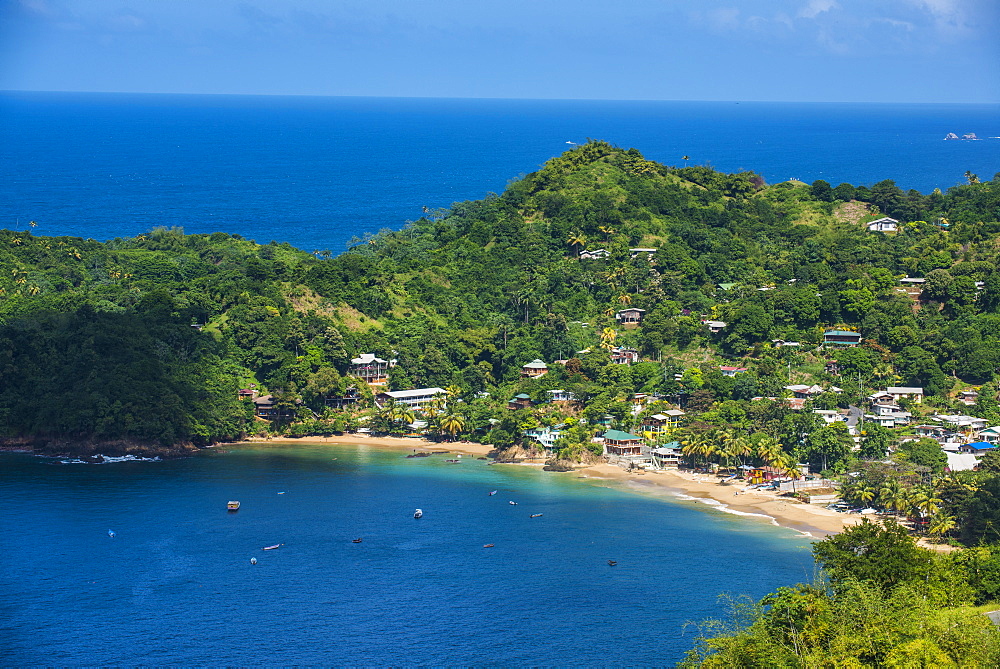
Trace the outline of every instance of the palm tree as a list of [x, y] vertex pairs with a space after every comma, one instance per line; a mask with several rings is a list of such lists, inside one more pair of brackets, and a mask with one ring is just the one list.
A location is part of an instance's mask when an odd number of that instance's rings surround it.
[[768, 466], [774, 466], [784, 460], [784, 451], [782, 445], [774, 439], [770, 437], [763, 437], [758, 440], [756, 446], [756, 456]]
[[621, 304], [626, 305], [631, 304], [632, 300], [631, 296], [626, 293], [622, 293], [624, 294], [619, 295], [617, 299]]
[[940, 541], [941, 537], [955, 528], [957, 526], [955, 517], [946, 515], [941, 511], [932, 517], [928, 527], [928, 534], [935, 537]]
[[967, 170], [964, 175], [970, 185], [979, 183], [979, 179], [977, 175]]
[[690, 159], [691, 158], [687, 155], [682, 156], [682, 158], [685, 162], [685, 167], [687, 167], [687, 163]]
[[617, 337], [617, 331], [613, 328], [607, 326], [600, 334], [601, 347], [609, 350], [612, 348]]
[[698, 456], [707, 453], [706, 447], [711, 445], [704, 435], [696, 434], [691, 434], [681, 441], [682, 449], [682, 453], [687, 457], [691, 459], [692, 466], [697, 466], [697, 460]]
[[440, 429], [444, 432], [450, 435], [450, 439], [454, 439], [455, 435], [464, 430], [465, 422], [463, 417], [453, 412], [449, 412], [442, 415], [439, 420]]
[[393, 415], [393, 419], [394, 423], [398, 423], [401, 431], [406, 426], [414, 422], [414, 414], [412, 410], [407, 404], [397, 403], [394, 408]]
[[570, 232], [570, 234], [566, 242], [571, 246], [579, 247], [577, 249], [578, 257], [584, 246], [587, 244], [587, 240], [581, 231]]

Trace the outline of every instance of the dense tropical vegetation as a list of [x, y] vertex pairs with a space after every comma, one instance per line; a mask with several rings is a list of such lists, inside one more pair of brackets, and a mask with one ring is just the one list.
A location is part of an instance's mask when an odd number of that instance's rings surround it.
[[[373, 419], [381, 429], [405, 430], [406, 414], [390, 418], [371, 407], [372, 390], [346, 374], [350, 358], [366, 351], [397, 362], [389, 374], [390, 388], [447, 387], [453, 400], [429, 417], [431, 433], [516, 446], [528, 426], [567, 424], [561, 443], [566, 457], [585, 457], [601, 418], [627, 430], [648, 414], [682, 403], [690, 419], [686, 441], [726, 428], [710, 442], [752, 449], [744, 455], [708, 448], [701, 459], [754, 461], [842, 470], [855, 455], [843, 435], [821, 426], [816, 417], [758, 397], [781, 397], [790, 380], [839, 386], [844, 392], [816, 397], [809, 407], [845, 407], [881, 382], [923, 386], [935, 407], [952, 406], [954, 390], [986, 383], [978, 413], [997, 417], [994, 376], [1000, 363], [1000, 283], [996, 244], [1000, 230], [1000, 180], [978, 180], [930, 195], [902, 191], [890, 180], [867, 186], [789, 183], [767, 185], [755, 173], [723, 174], [705, 166], [671, 167], [645, 160], [640, 153], [593, 141], [552, 159], [539, 171], [512, 183], [503, 194], [464, 203], [358, 242], [344, 255], [310, 254], [280, 243], [258, 244], [229, 234], [186, 235], [179, 229], [158, 228], [143, 236], [100, 242], [75, 238], [37, 236], [32, 228], [0, 232], [0, 381], [7, 392], [0, 413], [0, 431], [9, 438], [204, 444], [262, 431], [301, 433], [340, 431]], [[294, 416], [266, 424], [235, 393], [246, 386], [271, 395]], [[827, 327], [858, 330], [864, 345], [835, 352], [816, 349]], [[539, 379], [520, 379], [520, 367], [534, 358], [564, 361]], [[896, 234], [869, 233], [862, 223], [887, 213], [904, 221]], [[897, 279], [907, 273], [928, 279], [920, 298], [899, 293]], [[640, 328], [621, 328], [614, 313], [627, 306], [646, 310]], [[541, 403], [551, 389], [564, 389], [579, 398], [575, 409]], [[610, 363], [611, 347], [635, 347], [643, 360], [630, 366]], [[354, 388], [362, 402], [345, 410], [333, 410], [327, 400]], [[635, 392], [660, 396], [636, 417], [628, 400]], [[508, 412], [505, 401], [519, 392], [531, 396], [532, 408]], [[729, 378], [717, 367], [734, 359], [750, 371]], [[869, 441], [868, 457], [883, 456], [892, 438]], [[702, 325], [706, 318], [728, 323], [717, 335]], [[605, 249], [604, 259], [580, 259], [583, 250]], [[773, 347], [775, 339], [801, 342], [800, 348]], [[763, 452], [756, 446], [765, 435], [776, 442]], [[830, 358], [839, 366], [835, 375], [824, 371]]]
[[918, 547], [905, 529], [890, 521], [883, 526], [868, 521], [814, 544], [813, 553], [817, 563], [823, 570], [814, 583], [784, 587], [756, 602], [744, 597], [730, 600], [730, 619], [711, 621], [699, 625], [696, 642], [682, 666], [734, 667], [992, 667], [1000, 664], [1000, 631], [984, 613], [997, 610], [1000, 597], [1000, 547], [984, 546], [942, 555]]

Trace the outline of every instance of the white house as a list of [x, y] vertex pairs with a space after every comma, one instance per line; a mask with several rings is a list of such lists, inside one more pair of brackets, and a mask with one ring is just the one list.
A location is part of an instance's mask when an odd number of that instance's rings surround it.
[[980, 431], [979, 438], [984, 441], [991, 443], [1000, 443], [1000, 426], [991, 426]]
[[846, 417], [838, 411], [834, 410], [815, 409], [811, 412], [818, 415], [823, 419], [826, 424], [829, 424], [840, 421], [846, 421]]
[[917, 387], [888, 387], [885, 392], [892, 395], [894, 401], [897, 402], [903, 398], [910, 398], [918, 404], [922, 403], [924, 392], [923, 388]]
[[571, 392], [561, 389], [554, 390], [550, 390], [546, 391], [550, 401], [555, 402], [570, 402], [576, 400], [576, 396]]
[[897, 224], [900, 222], [895, 219], [888, 217], [883, 217], [866, 224], [868, 231], [875, 232], [893, 232], [897, 231]]
[[441, 388], [436, 387], [397, 391], [387, 391], [379, 393], [375, 398], [376, 402], [380, 407], [385, 405], [389, 399], [395, 400], [395, 402], [403, 404], [412, 409], [420, 410], [431, 402], [438, 398], [443, 398], [447, 396], [447, 391]]
[[524, 432], [524, 436], [531, 438], [539, 442], [546, 450], [554, 450], [556, 440], [561, 436], [564, 425], [558, 425], [553, 427], [540, 427], [529, 429]]

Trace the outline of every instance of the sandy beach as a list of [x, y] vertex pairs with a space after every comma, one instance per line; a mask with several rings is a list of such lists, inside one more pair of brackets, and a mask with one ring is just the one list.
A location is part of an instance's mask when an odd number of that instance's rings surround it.
[[[640, 474], [627, 472], [614, 465], [598, 464], [579, 468], [572, 472], [561, 473], [553, 472], [552, 476], [572, 476], [606, 480], [612, 484], [641, 493], [655, 493], [660, 492], [680, 498], [703, 502], [720, 510], [742, 516], [752, 522], [766, 522], [795, 530], [820, 539], [861, 521], [859, 516], [839, 513], [823, 507], [799, 503], [772, 493], [747, 489], [743, 483], [720, 485], [716, 477], [676, 470], [650, 471]], [[387, 448], [403, 451], [448, 452], [483, 458], [492, 450], [492, 446], [469, 442], [435, 442], [419, 438], [345, 434], [332, 437], [285, 438], [268, 440], [258, 439], [251, 441], [276, 444], [289, 443], [363, 445]], [[538, 460], [506, 465], [539, 467], [544, 463]]]

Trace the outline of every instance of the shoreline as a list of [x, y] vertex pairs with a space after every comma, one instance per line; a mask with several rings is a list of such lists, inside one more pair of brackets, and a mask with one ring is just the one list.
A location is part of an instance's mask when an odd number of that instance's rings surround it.
[[[734, 485], [721, 485], [709, 476], [674, 470], [649, 471], [641, 474], [627, 472], [616, 466], [603, 463], [583, 466], [565, 473], [588, 479], [609, 481], [638, 493], [664, 494], [680, 500], [693, 501], [730, 514], [796, 531], [810, 538], [819, 539], [835, 534], [861, 521], [860, 516], [839, 513], [819, 506], [798, 503], [771, 493], [746, 489], [742, 483]], [[394, 449], [430, 452], [452, 452], [484, 457], [494, 449], [490, 446], [471, 442], [433, 442], [422, 438], [400, 437], [377, 437], [353, 434], [346, 434], [335, 437], [307, 437], [272, 439], [251, 439], [241, 443], [370, 445]], [[542, 460], [530, 460], [517, 463], [497, 463], [503, 465], [542, 467]], [[555, 476], [564, 472], [550, 472]]]

